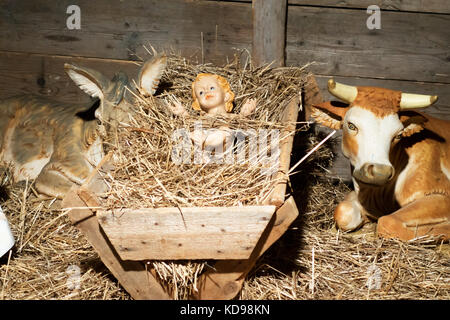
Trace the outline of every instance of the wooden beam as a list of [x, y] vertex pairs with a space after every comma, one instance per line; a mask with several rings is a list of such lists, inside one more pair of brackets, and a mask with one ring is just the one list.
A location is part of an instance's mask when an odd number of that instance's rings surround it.
[[228, 259], [247, 259], [250, 255], [275, 211], [275, 206], [244, 206], [242, 207], [206, 207], [125, 209], [98, 211], [97, 214], [100, 224], [106, 235], [122, 259], [127, 260], [174, 260], [213, 259], [217, 260]]
[[288, 174], [295, 133], [296, 125], [300, 104], [300, 97], [294, 97], [289, 103], [283, 112], [282, 119], [281, 121], [285, 124], [285, 126], [280, 135], [281, 140], [280, 147], [279, 168], [277, 174], [273, 177], [276, 183], [269, 198], [269, 203], [278, 207], [280, 207], [285, 201], [286, 190], [289, 177]]
[[209, 300], [225, 300], [232, 299], [238, 294], [247, 275], [258, 259], [267, 249], [283, 235], [298, 215], [298, 211], [293, 197], [289, 197], [283, 205], [278, 209], [262, 236], [249, 259], [243, 260], [226, 260], [217, 262], [214, 266], [199, 277], [197, 287], [199, 290], [194, 296], [195, 299]]
[[252, 62], [257, 66], [267, 63], [274, 62], [273, 67], [285, 66], [285, 50], [286, 28], [287, 2], [286, 0], [253, 0], [252, 4], [253, 22]]

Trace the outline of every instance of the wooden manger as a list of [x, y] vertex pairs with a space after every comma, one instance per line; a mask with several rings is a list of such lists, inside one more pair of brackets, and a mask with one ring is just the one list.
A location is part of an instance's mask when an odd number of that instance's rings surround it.
[[300, 94], [286, 104], [282, 116], [282, 121], [285, 125], [280, 136], [286, 137], [280, 141], [279, 170], [272, 176], [275, 182], [269, 195], [261, 206], [217, 207], [184, 207], [105, 210], [101, 198], [97, 196], [107, 189], [102, 176], [112, 168], [109, 160], [111, 153], [105, 157], [83, 186], [71, 190], [63, 201], [63, 207], [70, 209], [69, 216], [71, 221], [87, 238], [99, 255], [102, 261], [125, 289], [135, 299], [171, 299], [167, 289], [161, 285], [145, 264], [145, 260], [171, 260], [208, 259], [217, 260], [213, 267], [199, 275], [197, 282], [197, 293], [191, 298], [200, 299], [232, 299], [239, 293], [246, 276], [260, 256], [276, 241], [282, 236], [299, 214], [293, 197], [286, 198], [286, 191], [290, 161], [298, 114], [302, 104]]

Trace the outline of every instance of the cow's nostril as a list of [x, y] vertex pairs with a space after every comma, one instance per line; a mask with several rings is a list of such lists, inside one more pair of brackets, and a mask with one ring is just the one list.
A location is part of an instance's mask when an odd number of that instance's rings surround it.
[[367, 168], [367, 172], [368, 176], [373, 177], [374, 175], [374, 165], [368, 165]]
[[392, 180], [395, 174], [395, 170], [392, 166], [390, 170], [390, 175], [388, 179], [391, 180]]

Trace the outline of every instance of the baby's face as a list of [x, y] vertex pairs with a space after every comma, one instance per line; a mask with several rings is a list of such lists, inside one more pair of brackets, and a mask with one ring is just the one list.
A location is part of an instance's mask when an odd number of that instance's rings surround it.
[[229, 94], [225, 92], [219, 84], [217, 80], [214, 76], [207, 76], [200, 78], [194, 85], [194, 91], [200, 105], [203, 110], [207, 112], [220, 106], [224, 108], [228, 98]]

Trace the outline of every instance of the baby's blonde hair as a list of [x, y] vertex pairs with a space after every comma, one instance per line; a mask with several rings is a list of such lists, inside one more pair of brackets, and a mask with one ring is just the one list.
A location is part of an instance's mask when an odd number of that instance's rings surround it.
[[194, 87], [197, 82], [203, 77], [212, 76], [216, 78], [219, 84], [226, 93], [229, 93], [230, 97], [228, 101], [227, 101], [225, 105], [225, 109], [227, 112], [231, 112], [233, 108], [233, 103], [235, 95], [234, 94], [231, 90], [231, 88], [227, 80], [223, 77], [219, 75], [207, 73], [202, 73], [198, 74], [195, 80], [192, 84], [192, 95], [193, 99], [192, 108], [195, 110], [201, 110], [201, 108], [195, 93]]

